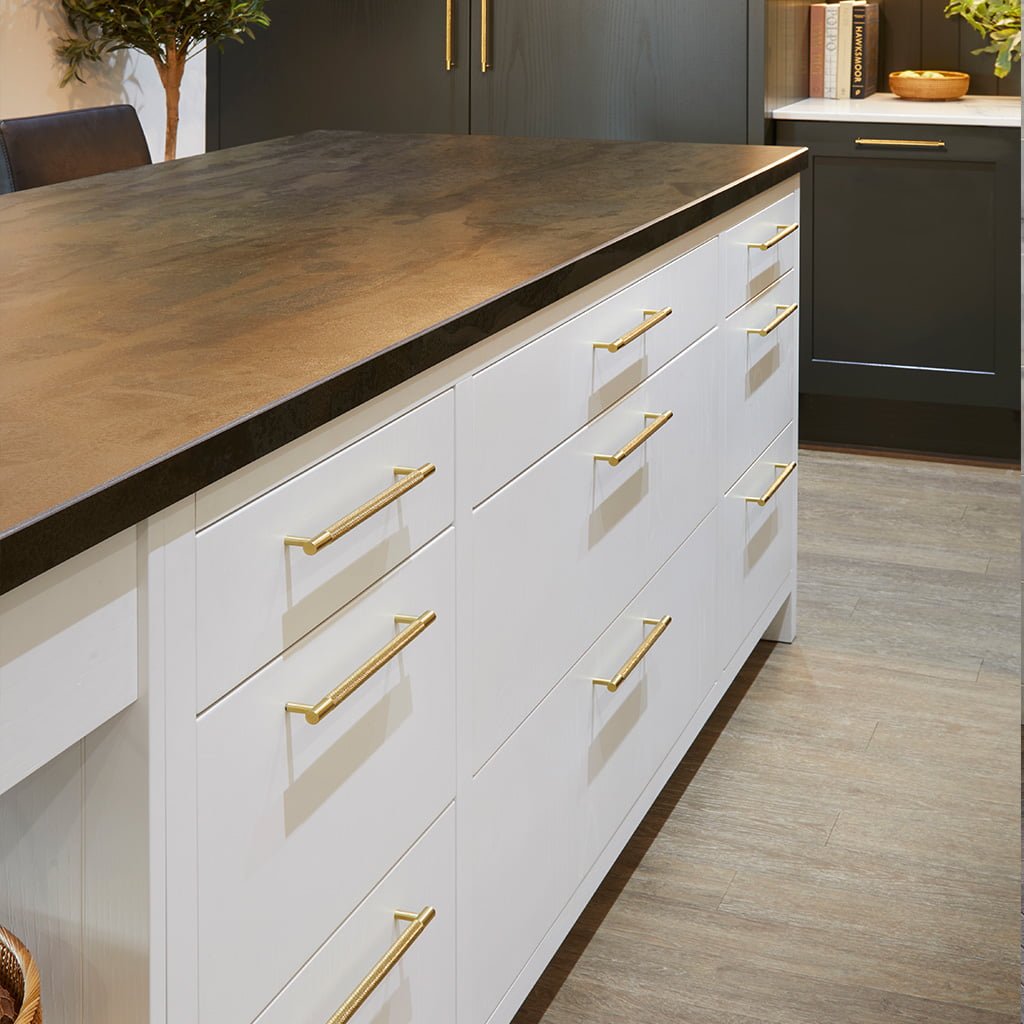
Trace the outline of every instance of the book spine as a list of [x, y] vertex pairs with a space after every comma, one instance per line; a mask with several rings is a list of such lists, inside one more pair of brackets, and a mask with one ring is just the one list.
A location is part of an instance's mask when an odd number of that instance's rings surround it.
[[824, 98], [836, 99], [838, 30], [839, 12], [839, 3], [830, 3], [826, 5], [825, 22], [826, 26], [825, 37], [824, 92]]
[[810, 10], [810, 58], [809, 95], [813, 98], [824, 98], [825, 36], [825, 3], [813, 4]]
[[864, 98], [865, 94], [866, 70], [866, 38], [867, 16], [866, 5], [861, 4], [854, 7], [852, 22], [850, 96], [854, 99]]
[[850, 77], [853, 0], [841, 0], [839, 10], [839, 21], [837, 47], [836, 98], [841, 99], [850, 99]]
[[865, 61], [865, 81], [861, 99], [871, 95], [877, 92], [879, 59], [879, 39], [880, 11], [878, 3], [869, 3], [867, 7], [866, 20], [865, 45], [866, 50]]

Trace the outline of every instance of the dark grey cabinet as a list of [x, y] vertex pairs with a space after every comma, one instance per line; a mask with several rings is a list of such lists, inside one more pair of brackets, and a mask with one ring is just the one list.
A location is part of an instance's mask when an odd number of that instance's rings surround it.
[[803, 237], [801, 351], [801, 391], [805, 397], [803, 438], [1007, 456], [1019, 449], [1019, 290], [1017, 257], [1020, 166], [1019, 138], [1013, 129], [961, 126], [854, 124], [779, 121], [776, 138], [780, 144], [809, 146], [811, 161], [802, 192]]

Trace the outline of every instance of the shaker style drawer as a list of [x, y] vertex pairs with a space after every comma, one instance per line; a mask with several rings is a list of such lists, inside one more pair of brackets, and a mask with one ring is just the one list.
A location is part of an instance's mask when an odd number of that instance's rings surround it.
[[[455, 960], [455, 810], [451, 807], [427, 831], [258, 1018], [255, 1024], [325, 1024], [332, 1019], [339, 1024], [443, 1024], [456, 1021]], [[344, 870], [345, 835], [339, 835], [335, 870], [320, 881], [325, 891]], [[273, 932], [262, 937], [272, 947], [281, 932], [290, 926], [287, 919]], [[304, 909], [297, 903], [292, 919]], [[383, 975], [375, 988], [372, 979]]]
[[200, 1001], [203, 1022], [248, 1024], [455, 796], [455, 656], [454, 532], [450, 529], [205, 713], [198, 719], [198, 846]]
[[[716, 517], [713, 511], [469, 784], [466, 809], [468, 854], [464, 863], [469, 876], [464, 919], [468, 928], [458, 975], [467, 983], [468, 1020], [487, 1020], [676, 742], [716, 678], [715, 651]], [[500, 927], [495, 927], [494, 896], [501, 893]]]
[[723, 233], [720, 238], [723, 273], [723, 311], [726, 316], [757, 295], [797, 265], [799, 252], [799, 192], [795, 191], [749, 219]]
[[[302, 636], [453, 522], [454, 396], [450, 390], [373, 433], [197, 534], [197, 579], [198, 709], [202, 710]], [[307, 548], [286, 544], [286, 537], [310, 540]], [[418, 472], [398, 474], [395, 469], [414, 469]]]
[[616, 401], [713, 327], [717, 320], [718, 242], [715, 238], [634, 283], [473, 376], [473, 452], [472, 501], [475, 506]]
[[720, 513], [721, 573], [719, 593], [721, 602], [719, 618], [722, 639], [721, 668], [725, 666], [788, 577], [796, 562], [797, 440], [795, 425], [791, 423], [756, 460], [723, 500]]
[[718, 340], [713, 331], [670, 362], [640, 387], [472, 513], [473, 624], [469, 629], [472, 705], [470, 747], [474, 771], [496, 749], [596, 637], [598, 631], [634, 596], [717, 501]]
[[720, 331], [725, 357], [725, 427], [721, 485], [723, 494], [794, 416], [797, 398], [797, 369], [799, 349], [799, 302], [797, 271], [791, 271], [775, 284], [731, 316]]
[[136, 531], [133, 527], [88, 550], [0, 597], [0, 794], [6, 791], [137, 699], [138, 688], [138, 620]]

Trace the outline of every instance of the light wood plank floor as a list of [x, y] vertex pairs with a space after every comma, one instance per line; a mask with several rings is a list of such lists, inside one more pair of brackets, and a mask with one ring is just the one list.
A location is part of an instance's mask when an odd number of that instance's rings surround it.
[[800, 627], [795, 645], [760, 645], [519, 1013], [514, 1024], [1010, 1024], [1019, 1018], [1019, 659], [1020, 655], [1019, 476], [1015, 471], [806, 450], [800, 460]]

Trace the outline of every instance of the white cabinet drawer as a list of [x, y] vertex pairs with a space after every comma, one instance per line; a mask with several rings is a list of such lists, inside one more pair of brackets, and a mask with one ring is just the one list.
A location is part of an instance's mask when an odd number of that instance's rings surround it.
[[721, 568], [720, 591], [721, 605], [720, 616], [722, 643], [719, 668], [724, 667], [796, 565], [796, 521], [797, 471], [793, 471], [762, 507], [750, 498], [763, 498], [786, 471], [785, 467], [796, 462], [797, 439], [795, 425], [791, 423], [758, 458], [723, 499], [720, 516]]
[[0, 794], [7, 790], [134, 701], [138, 692], [138, 621], [136, 529], [129, 529], [0, 597]]
[[[717, 493], [718, 343], [714, 331], [682, 353], [640, 387], [472, 513], [473, 609], [471, 632], [472, 767], [477, 769], [549, 690], [715, 504]], [[673, 418], [617, 466], [594, 459], [596, 454], [614, 454], [649, 424], [644, 413], [673, 413]]]
[[[395, 917], [395, 911], [418, 913], [431, 907], [436, 914], [414, 939], [378, 987], [352, 1016], [352, 1024], [450, 1024], [455, 1021], [455, 811], [450, 808], [401, 860], [257, 1020], [257, 1024], [325, 1024], [357, 988], [377, 962], [389, 951], [412, 925]], [[272, 946], [291, 923], [286, 920], [263, 940]], [[334, 874], [321, 880], [325, 890], [336, 875], [345, 871], [341, 856]], [[302, 914], [302, 904], [296, 904], [294, 917]], [[339, 848], [344, 848], [345, 836], [338, 836]]]
[[[470, 783], [466, 810], [468, 843], [465, 923], [468, 929], [458, 976], [467, 980], [467, 1020], [486, 1021], [675, 743], [716, 678], [715, 623], [716, 512], [710, 515]], [[593, 678], [612, 678], [656, 627], [643, 619], [672, 620], [615, 692], [594, 684]], [[500, 927], [495, 927], [494, 909], [500, 905]]]
[[[248, 1024], [455, 795], [455, 660], [454, 533], [450, 529], [200, 717], [198, 724], [198, 850], [201, 1020], [209, 1024]], [[314, 704], [407, 630], [417, 631], [409, 643], [315, 725], [284, 710], [287, 702]], [[433, 611], [437, 618], [424, 628], [394, 621], [396, 616], [418, 616]]]
[[[717, 316], [716, 297], [718, 278], [717, 239], [713, 239], [634, 283], [475, 375], [473, 379], [473, 426], [474, 448], [472, 500], [475, 506], [617, 400], [714, 326]], [[672, 310], [670, 315], [617, 351], [595, 348], [595, 343], [611, 344], [645, 322], [644, 310]]]
[[720, 239], [723, 268], [723, 308], [726, 316], [756, 296], [794, 267], [798, 263], [799, 245], [799, 230], [794, 231], [772, 245], [772, 241], [788, 228], [799, 223], [799, 192], [795, 191], [756, 215], [723, 233]]
[[[454, 397], [450, 390], [368, 436], [199, 533], [197, 543], [198, 709], [205, 708], [252, 672], [280, 653], [453, 521]], [[432, 464], [437, 471], [313, 556], [283, 543], [286, 534], [312, 538], [395, 483], [394, 467], [419, 467]]]
[[[799, 332], [798, 285], [797, 273], [792, 271], [729, 318], [721, 331], [721, 343], [725, 352], [725, 438], [722, 483], [723, 494], [796, 414]], [[766, 335], [751, 332], [768, 330]]]

